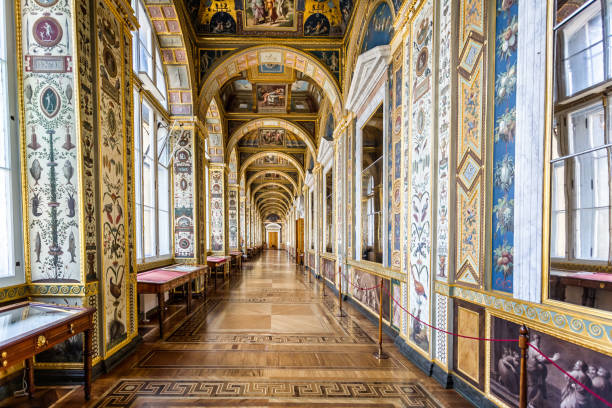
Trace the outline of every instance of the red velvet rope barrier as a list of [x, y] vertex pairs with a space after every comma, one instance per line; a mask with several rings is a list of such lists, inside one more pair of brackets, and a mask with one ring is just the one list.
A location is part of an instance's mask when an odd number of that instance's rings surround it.
[[[409, 315], [414, 319], [424, 325], [433, 329], [449, 335], [473, 340], [497, 342], [518, 342], [518, 339], [497, 339], [473, 337], [462, 335], [444, 330], [427, 323], [415, 316], [403, 307], [389, 292], [382, 283], [371, 288], [361, 288], [353, 284], [351, 280], [347, 278], [346, 273], [343, 273], [345, 280], [354, 287], [360, 290], [371, 290], [380, 287], [384, 290], [398, 307]], [[612, 403], [606, 400], [574, 377], [561, 367], [554, 361], [531, 343], [528, 343], [528, 346], [535, 350], [560, 371], [593, 396], [610, 408], [612, 408]]]

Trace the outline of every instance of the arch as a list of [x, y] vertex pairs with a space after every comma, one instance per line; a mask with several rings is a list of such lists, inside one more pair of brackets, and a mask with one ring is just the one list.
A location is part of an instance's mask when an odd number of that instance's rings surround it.
[[261, 210], [262, 212], [262, 219], [265, 219], [266, 216], [273, 211], [275, 212], [279, 212], [283, 217], [287, 217], [287, 212], [280, 207], [279, 207], [275, 205], [270, 205], [265, 207]]
[[287, 211], [291, 210], [290, 209], [286, 201], [282, 199], [283, 198], [268, 196], [270, 197], [266, 197], [257, 204], [261, 207], [265, 204], [273, 204], [280, 205]]
[[277, 174], [286, 179], [291, 183], [294, 188], [296, 194], [298, 191], [298, 186], [296, 182], [286, 173], [282, 171], [278, 170], [261, 170], [256, 173], [250, 177], [248, 181], [246, 183], [246, 190], [248, 190], [253, 182], [254, 182], [254, 180], [263, 175], [270, 173]]
[[332, 73], [320, 62], [314, 57], [303, 51], [291, 47], [279, 45], [259, 45], [240, 50], [228, 56], [214, 67], [206, 77], [202, 84], [198, 99], [198, 110], [203, 118], [209, 103], [227, 81], [242, 71], [247, 70], [251, 67], [257, 67], [261, 64], [270, 62], [288, 67], [300, 72], [313, 79], [319, 85], [334, 107], [335, 116], [338, 121], [343, 111], [343, 103], [339, 87]]
[[[194, 93], [193, 84], [195, 84], [195, 72], [189, 68], [194, 66], [191, 53], [187, 49], [187, 31], [183, 26], [183, 21], [179, 16], [175, 2], [170, 0], [165, 4], [148, 0], [141, 0], [147, 11], [162, 54], [160, 59], [164, 70], [168, 97], [168, 110], [170, 115], [183, 116], [193, 116], [194, 112], [192, 100]], [[171, 43], [159, 40], [167, 33], [168, 27], [173, 27], [172, 34], [181, 38], [180, 45], [175, 41]], [[172, 66], [172, 73], [167, 69]]]
[[272, 186], [277, 186], [283, 189], [292, 197], [293, 197], [293, 195], [289, 189], [289, 188], [282, 184], [277, 182], [269, 182], [263, 183], [257, 186], [251, 193], [251, 197], [254, 198], [256, 193], [260, 190], [265, 187]]
[[296, 168], [300, 177], [302, 181], [305, 176], [304, 171], [299, 162], [292, 156], [288, 154], [282, 152], [266, 150], [257, 153], [251, 156], [241, 165], [240, 172], [240, 176], [242, 177], [249, 166], [258, 159], [266, 156], [267, 155], [273, 154], [286, 160]]
[[316, 155], [316, 147], [306, 130], [302, 127], [284, 119], [278, 118], [258, 118], [245, 123], [233, 132], [227, 146], [227, 150], [231, 151], [238, 142], [242, 138], [251, 132], [263, 127], [281, 128], [296, 135], [302, 139], [313, 156]]
[[256, 200], [256, 205], [259, 205], [263, 203], [267, 200], [273, 199], [282, 201], [286, 206], [286, 209], [289, 210], [291, 206], [291, 198], [286, 196], [283, 194], [279, 192], [275, 192], [267, 191], [269, 192], [265, 192], [259, 196]]
[[271, 197], [269, 200], [274, 200], [276, 201], [272, 201], [262, 202], [260, 205], [260, 209], [266, 208], [270, 206], [277, 206], [281, 208], [288, 214], [289, 210], [286, 206], [284, 202], [277, 198], [272, 199]]

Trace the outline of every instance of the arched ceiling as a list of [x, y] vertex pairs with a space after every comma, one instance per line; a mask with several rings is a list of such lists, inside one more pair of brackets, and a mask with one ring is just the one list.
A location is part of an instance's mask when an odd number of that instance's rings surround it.
[[262, 170], [257, 172], [249, 177], [246, 183], [246, 189], [248, 190], [253, 183], [259, 179], [262, 183], [266, 181], [275, 181], [267, 175], [276, 175], [284, 180], [286, 180], [292, 185], [294, 189], [294, 193], [298, 194], [298, 186], [294, 179], [292, 178], [286, 173], [282, 171], [274, 170]]
[[290, 197], [293, 196], [291, 190], [283, 184], [276, 182], [268, 182], [261, 184], [254, 188], [251, 193], [252, 197], [255, 197], [255, 194], [261, 190], [265, 188], [273, 188], [277, 190], [281, 189], [285, 191]]
[[301, 180], [303, 180], [305, 176], [305, 172], [302, 164], [297, 161], [296, 158], [286, 153], [269, 150], [261, 151], [248, 157], [241, 165], [239, 174], [242, 178], [249, 166], [259, 161], [260, 164], [265, 165], [283, 164], [279, 161], [286, 161], [287, 164], [294, 167], [299, 175]]

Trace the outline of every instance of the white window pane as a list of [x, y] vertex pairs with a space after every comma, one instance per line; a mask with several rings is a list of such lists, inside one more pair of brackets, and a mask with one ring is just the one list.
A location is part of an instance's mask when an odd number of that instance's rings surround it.
[[155, 216], [155, 211], [153, 208], [144, 206], [144, 211], [143, 217], [144, 239], [144, 245], [145, 257], [152, 257], [156, 256], [156, 239]]
[[155, 207], [155, 185], [153, 161], [151, 159], [145, 158], [143, 162], [143, 204], [150, 207]]
[[603, 31], [600, 4], [597, 0], [593, 5], [569, 22], [561, 29], [563, 38], [563, 73], [566, 92], [568, 96], [603, 81], [604, 79]]
[[142, 237], [143, 219], [143, 207], [139, 203], [136, 207], [136, 237], [137, 243], [136, 242], [137, 255], [137, 259], [142, 261], [143, 257], [143, 241]]
[[170, 226], [169, 211], [158, 211], [159, 223], [159, 256], [170, 255]]
[[0, 277], [14, 276], [13, 229], [13, 218], [11, 196], [11, 174], [9, 170], [3, 169], [0, 172], [0, 228], [3, 232], [0, 236]]
[[600, 103], [580, 110], [568, 116], [569, 150], [562, 155], [578, 153], [597, 147], [602, 146], [605, 142], [605, 131], [604, 108]]
[[159, 180], [158, 189], [158, 205], [160, 210], [165, 211], [169, 211], [169, 172], [168, 168], [162, 166], [158, 166], [158, 182]]
[[[9, 155], [10, 155], [9, 132], [8, 110], [3, 108], [0, 112], [0, 135], [2, 135], [0, 142], [0, 168], [9, 168], [10, 164]], [[5, 61], [0, 60], [0, 102], [6, 107], [8, 103], [7, 88], [7, 69]]]

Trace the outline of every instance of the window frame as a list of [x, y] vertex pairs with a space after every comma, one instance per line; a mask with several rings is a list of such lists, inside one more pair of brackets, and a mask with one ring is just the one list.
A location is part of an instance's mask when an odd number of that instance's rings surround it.
[[[323, 235], [322, 252], [330, 255], [334, 255], [336, 251], [335, 250], [334, 240], [335, 236], [334, 209], [334, 175], [333, 162], [330, 162], [328, 166], [323, 169], [322, 188], [324, 202], [322, 214], [322, 222], [324, 226]], [[327, 190], [327, 176], [331, 175], [331, 181], [332, 191], [330, 195]], [[328, 223], [328, 199], [331, 199], [331, 218], [330, 223]], [[328, 235], [328, 229], [331, 222], [331, 229]], [[331, 251], [328, 251], [328, 243], [331, 247]]]
[[[548, 304], [588, 314], [610, 318], [612, 312], [606, 310], [552, 298], [550, 286], [550, 274], [553, 269], [563, 269], [574, 272], [589, 271], [593, 272], [612, 273], [612, 253], [609, 253], [607, 262], [585, 259], [579, 259], [567, 253], [569, 238], [566, 238], [565, 253], [564, 258], [552, 257], [553, 199], [553, 172], [556, 164], [569, 162], [585, 154], [608, 150], [609, 158], [612, 147], [612, 110], [609, 105], [612, 101], [612, 68], [610, 64], [612, 53], [612, 22], [608, 21], [612, 8], [607, 8], [607, 0], [590, 0], [562, 21], [556, 24], [556, 1], [550, 1], [548, 6], [547, 55], [547, 77], [554, 78], [546, 83], [546, 103], [543, 192], [542, 271], [542, 303]], [[603, 35], [604, 80], [567, 96], [560, 95], [559, 90], [565, 88], [563, 76], [562, 31], [563, 27], [598, 2], [600, 3]], [[603, 107], [604, 121], [604, 142], [596, 147], [553, 158], [553, 148], [555, 123], [560, 123], [560, 119], [567, 120], [572, 113], [579, 112], [598, 103]], [[558, 125], [560, 132], [569, 128], [568, 122]], [[569, 214], [577, 208], [566, 205], [565, 212]], [[566, 216], [566, 237], [574, 232], [567, 229], [569, 215]], [[607, 204], [612, 208], [612, 201]], [[609, 164], [608, 172], [612, 169]], [[612, 223], [611, 216], [608, 223]]]
[[[157, 124], [161, 122], [166, 124], [168, 133], [171, 129], [170, 121], [166, 112], [161, 109], [148, 91], [135, 89], [137, 93], [138, 105], [134, 107], [135, 115], [140, 120], [135, 125], [134, 144], [137, 138], [140, 149], [139, 157], [134, 147], [134, 157], [135, 175], [139, 166], [140, 180], [134, 180], [140, 183], [140, 200], [137, 199], [135, 190], [135, 219], [141, 218], [141, 231], [136, 230], [136, 234], [140, 236], [140, 248], [136, 247], [136, 255], [137, 265], [145, 265], [150, 263], [172, 259], [174, 255], [174, 241], [173, 208], [173, 186], [172, 182], [173, 160], [172, 152], [169, 152], [169, 158], [167, 166], [168, 174], [168, 225], [169, 237], [168, 254], [160, 254], [160, 204], [159, 168], [158, 141], [158, 134], [159, 130]], [[143, 169], [144, 157], [142, 153], [143, 139], [143, 126], [142, 107], [145, 102], [151, 111], [153, 120], [151, 126], [152, 149], [154, 153], [153, 167], [154, 189], [154, 205], [152, 209], [154, 215], [155, 237], [155, 255], [146, 257], [145, 250], [144, 205], [144, 174]], [[166, 142], [170, 142], [169, 134]], [[140, 157], [139, 162], [135, 161]]]
[[[361, 116], [362, 119], [358, 120], [356, 124], [354, 174], [355, 177], [354, 188], [355, 199], [353, 204], [355, 216], [354, 231], [354, 254], [356, 262], [366, 265], [370, 265], [374, 268], [381, 267], [386, 268], [390, 268], [389, 260], [386, 255], [388, 251], [389, 240], [385, 239], [389, 221], [388, 210], [388, 206], [384, 205], [385, 199], [389, 199], [388, 183], [385, 182], [388, 178], [389, 169], [385, 164], [389, 158], [388, 143], [390, 137], [387, 123], [390, 113], [388, 109], [389, 104], [388, 79], [376, 92], [369, 105], [369, 107]], [[382, 262], [376, 262], [363, 259], [363, 241], [362, 236], [363, 216], [362, 212], [363, 198], [362, 190], [363, 154], [363, 127], [373, 118], [382, 106], [383, 114], [382, 142], [383, 150], [382, 156], [376, 160], [382, 160], [383, 166], [383, 172], [381, 181], [383, 193], [383, 202], [380, 203], [381, 209], [381, 220]]]
[[22, 169], [24, 157], [21, 156], [21, 143], [19, 113], [17, 63], [17, 50], [14, 2], [8, 1], [3, 4], [4, 24], [4, 31], [6, 60], [0, 64], [6, 64], [6, 84], [0, 83], [0, 86], [5, 86], [7, 108], [4, 112], [7, 129], [7, 133], [9, 148], [9, 162], [10, 179], [12, 224], [13, 258], [13, 266], [11, 275], [0, 277], [0, 287], [2, 288], [25, 284], [25, 262], [24, 239], [25, 229], [24, 216], [27, 212], [26, 204], [23, 200], [25, 193], [22, 188]]

